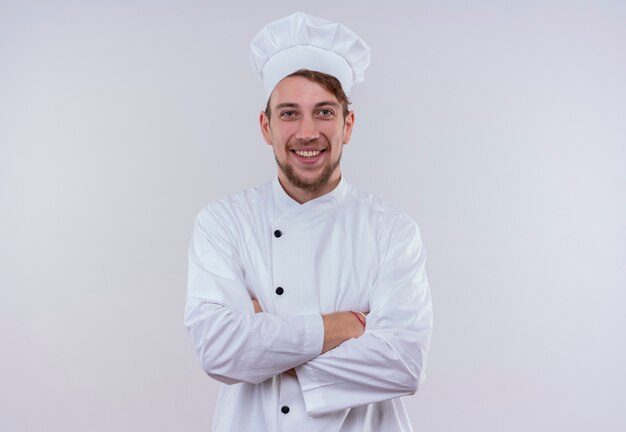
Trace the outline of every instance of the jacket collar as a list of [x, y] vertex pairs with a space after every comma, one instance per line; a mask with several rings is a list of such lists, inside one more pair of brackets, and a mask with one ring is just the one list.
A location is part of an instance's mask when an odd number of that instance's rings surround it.
[[342, 176], [337, 186], [331, 191], [324, 195], [302, 204], [299, 203], [288, 195], [280, 183], [277, 176], [272, 180], [272, 187], [275, 204], [279, 214], [295, 209], [308, 210], [321, 206], [322, 207], [327, 207], [328, 205], [337, 204], [342, 201], [346, 194], [347, 188], [347, 184]]

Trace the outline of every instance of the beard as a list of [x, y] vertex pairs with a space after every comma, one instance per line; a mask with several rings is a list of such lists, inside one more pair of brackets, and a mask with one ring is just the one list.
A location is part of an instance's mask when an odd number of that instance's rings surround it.
[[282, 163], [275, 157], [277, 165], [291, 184], [295, 187], [302, 190], [313, 192], [318, 190], [327, 185], [330, 179], [340, 163], [341, 157], [341, 153], [336, 161], [332, 161], [325, 166], [321, 174], [315, 180], [308, 181], [300, 177], [294, 170], [292, 165], [287, 162]]

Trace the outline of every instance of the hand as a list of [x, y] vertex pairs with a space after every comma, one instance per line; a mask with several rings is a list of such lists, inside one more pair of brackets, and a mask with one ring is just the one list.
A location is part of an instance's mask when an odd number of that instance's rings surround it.
[[[324, 327], [324, 338], [322, 354], [334, 348], [349, 339], [359, 337], [364, 333], [365, 328], [360, 318], [364, 320], [369, 312], [359, 313], [362, 317], [358, 317], [351, 311], [345, 311], [328, 314], [322, 316]], [[257, 299], [251, 299], [255, 313], [261, 313], [263, 311]], [[297, 376], [294, 368], [284, 372], [290, 375]]]
[[337, 312], [322, 316], [324, 324], [324, 341], [322, 351], [324, 353], [336, 347], [342, 343], [352, 338], [357, 338], [364, 334], [365, 328], [361, 320], [366, 317], [358, 317], [351, 311], [345, 311], [343, 312]]

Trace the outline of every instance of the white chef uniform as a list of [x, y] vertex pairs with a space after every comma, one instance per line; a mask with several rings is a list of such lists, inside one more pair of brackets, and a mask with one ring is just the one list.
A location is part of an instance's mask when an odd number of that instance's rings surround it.
[[[336, 189], [321, 197], [300, 205], [286, 194], [277, 179], [266, 184], [212, 203], [198, 214], [190, 247], [188, 291], [185, 322], [206, 373], [223, 383], [214, 417], [214, 431], [343, 431], [412, 431], [401, 397], [414, 393], [424, 377], [424, 368], [432, 327], [431, 297], [424, 268], [425, 256], [417, 225], [407, 215], [356, 189], [342, 179]], [[321, 355], [324, 332], [321, 314], [347, 310], [369, 311], [365, 333]], [[257, 298], [264, 312], [254, 314], [251, 298]], [[298, 378], [280, 372], [296, 368]]]

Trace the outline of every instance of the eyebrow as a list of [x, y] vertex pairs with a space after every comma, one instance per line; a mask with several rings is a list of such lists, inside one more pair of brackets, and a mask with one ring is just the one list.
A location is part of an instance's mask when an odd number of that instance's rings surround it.
[[294, 103], [280, 103], [282, 104], [278, 104], [274, 109], [290, 108], [294, 108], [298, 107], [298, 105]]
[[[340, 104], [338, 102], [332, 101], [322, 101], [315, 104], [315, 108], [318, 108], [324, 106], [331, 106], [336, 108], [340, 108]], [[277, 105], [274, 109], [279, 110], [279, 109], [288, 108], [298, 108], [299, 106], [298, 104], [294, 103], [282, 103]]]
[[323, 106], [331, 106], [337, 108], [341, 107], [340, 106], [338, 102], [332, 101], [323, 101], [318, 103], [314, 106], [317, 108]]

